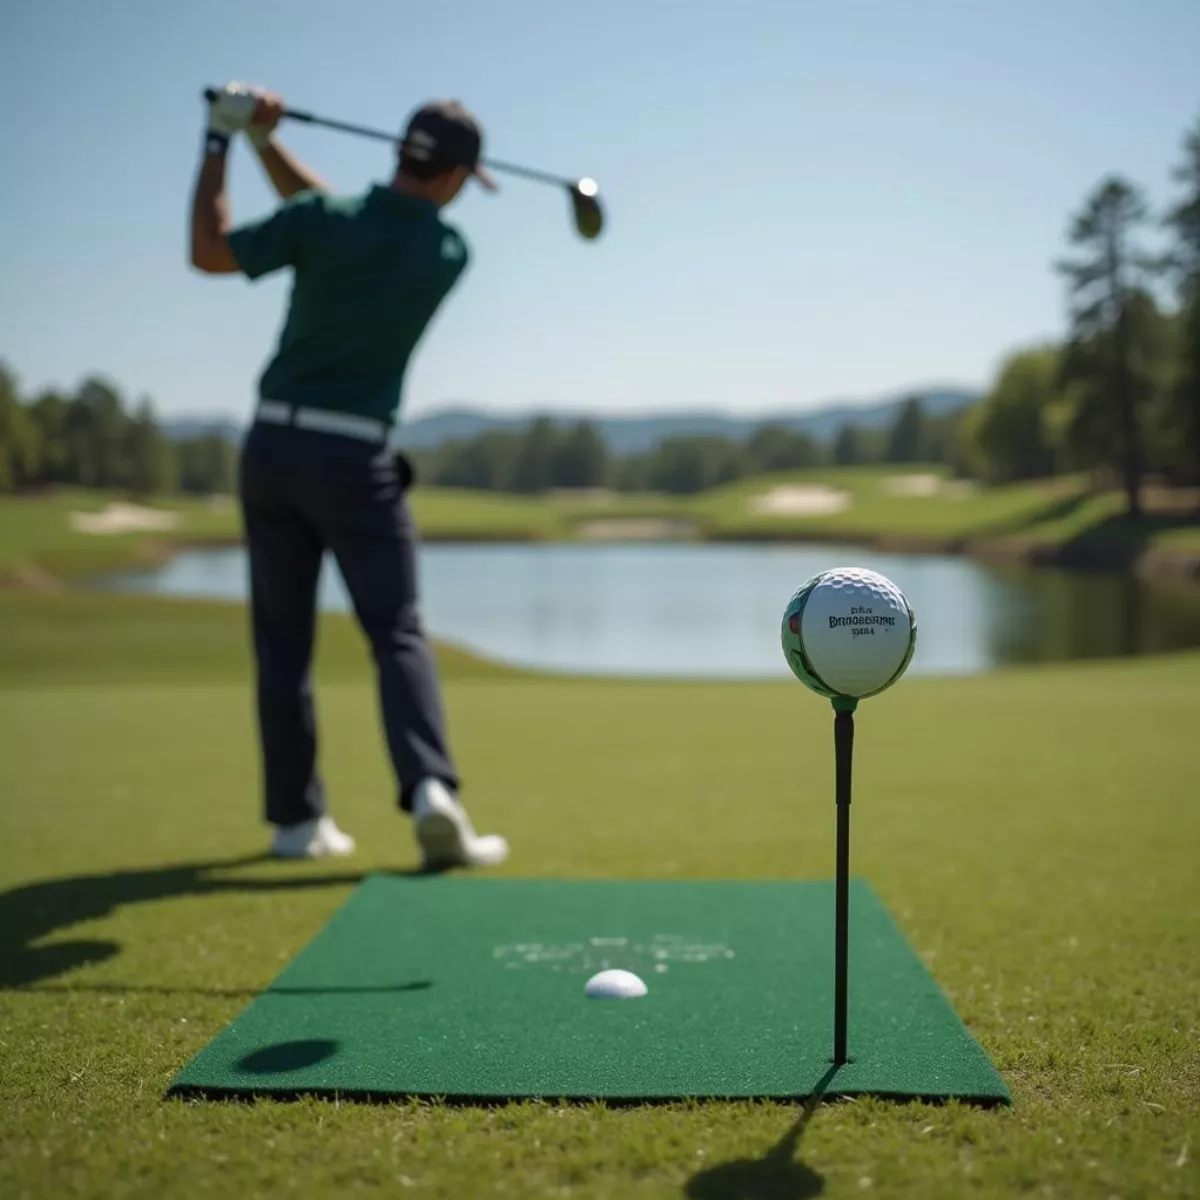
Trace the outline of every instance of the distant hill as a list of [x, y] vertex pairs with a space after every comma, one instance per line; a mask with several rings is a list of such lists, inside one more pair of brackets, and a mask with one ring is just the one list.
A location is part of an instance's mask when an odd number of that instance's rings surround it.
[[[954, 388], [918, 389], [871, 403], [838, 402], [815, 409], [740, 417], [716, 412], [689, 411], [629, 416], [608, 416], [578, 413], [553, 413], [559, 423], [589, 418], [596, 424], [613, 452], [619, 455], [648, 452], [668, 437], [707, 435], [724, 436], [737, 441], [747, 440], [760, 425], [768, 422], [807, 433], [821, 441], [831, 441], [844, 423], [851, 421], [864, 428], [875, 429], [889, 425], [903, 401], [912, 394], [920, 395], [927, 414], [941, 416], [958, 410], [978, 400], [976, 393]], [[463, 408], [444, 410], [404, 422], [397, 437], [401, 444], [416, 449], [432, 449], [448, 440], [469, 439], [488, 429], [522, 429], [534, 414], [490, 414], [483, 410]]]
[[[761, 425], [768, 422], [807, 433], [821, 441], [830, 441], [847, 421], [870, 430], [890, 425], [903, 401], [911, 395], [920, 395], [927, 414], [941, 416], [958, 410], [978, 400], [977, 394], [960, 388], [939, 387], [912, 390], [873, 402], [857, 403], [842, 401], [803, 411], [784, 411], [743, 417], [708, 411], [688, 411], [626, 416], [608, 416], [584, 413], [551, 413], [558, 424], [586, 419], [595, 423], [613, 452], [622, 455], [650, 452], [667, 437], [717, 435], [743, 442]], [[397, 442], [412, 449], [432, 449], [450, 440], [467, 440], [491, 429], [519, 430], [527, 425], [535, 413], [495, 414], [479, 408], [448, 408], [403, 422], [397, 434]], [[167, 434], [177, 441], [215, 433], [237, 442], [243, 430], [236, 422], [226, 419], [185, 418], [164, 423]]]

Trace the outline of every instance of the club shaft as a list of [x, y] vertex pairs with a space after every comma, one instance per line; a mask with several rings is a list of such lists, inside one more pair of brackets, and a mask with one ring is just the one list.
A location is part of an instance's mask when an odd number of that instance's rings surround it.
[[[324, 117], [302, 110], [288, 109], [282, 115], [287, 119], [336, 131], [348, 133], [390, 143], [398, 147], [403, 145], [403, 138], [386, 131]], [[574, 187], [574, 181], [557, 175], [518, 165], [492, 159], [484, 158], [482, 164], [492, 170], [559, 187]], [[218, 92], [210, 87], [204, 94], [209, 101], [214, 100]]]
[[575, 181], [531, 168], [521, 166], [489, 158], [481, 158], [481, 163], [486, 167], [492, 170], [559, 187], [575, 188]]
[[399, 145], [402, 140], [392, 133], [364, 126], [322, 117], [300, 110], [287, 109], [282, 115], [283, 118], [391, 143]]
[[836, 830], [834, 1025], [833, 1063], [839, 1066], [847, 1062], [848, 945], [851, 774], [853, 751], [854, 720], [851, 712], [838, 712], [835, 716], [835, 766]]
[[[320, 117], [313, 114], [297, 110], [287, 110], [283, 116], [308, 124], [389, 142], [399, 147], [403, 145], [403, 138], [380, 130]], [[481, 163], [489, 169], [560, 187], [573, 187], [574, 181], [542, 171], [489, 158], [481, 158]]]

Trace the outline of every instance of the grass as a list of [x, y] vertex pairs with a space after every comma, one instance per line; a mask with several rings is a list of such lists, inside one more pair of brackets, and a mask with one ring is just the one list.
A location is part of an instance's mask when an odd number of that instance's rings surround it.
[[[244, 1006], [321, 927], [366, 870], [412, 865], [408, 833], [393, 810], [367, 661], [355, 630], [337, 617], [321, 626], [319, 712], [334, 813], [359, 839], [359, 855], [331, 866], [262, 862], [255, 747], [240, 608], [69, 594], [51, 598], [0, 596], [0, 1195], [11, 1196], [398, 1195], [737, 1199], [804, 1196], [1001, 1197], [1180, 1197], [1200, 1195], [1200, 921], [1195, 864], [1200, 828], [1195, 730], [1200, 719], [1200, 656], [1008, 672], [963, 681], [912, 680], [862, 708], [856, 754], [856, 873], [869, 878], [1014, 1091], [1012, 1110], [863, 1101], [822, 1106], [808, 1119], [795, 1105], [682, 1103], [647, 1109], [521, 1104], [483, 1109], [424, 1104], [194, 1103], [161, 1099], [174, 1072]], [[445, 651], [447, 708], [478, 823], [508, 832], [516, 853], [504, 872], [525, 877], [828, 877], [833, 856], [829, 709], [794, 686], [553, 682], [509, 673]]]
[[[903, 535], [945, 538], [963, 537], [986, 528], [1029, 520], [1044, 508], [1056, 485], [1020, 485], [985, 489], [956, 498], [896, 495], [888, 491], [887, 482], [900, 473], [927, 474], [945, 478], [945, 470], [917, 468], [907, 472], [893, 468], [858, 467], [818, 469], [759, 477], [710, 492], [699, 500], [696, 507], [711, 523], [711, 527], [722, 534], [814, 533], [823, 536], [851, 536]], [[753, 499], [780, 485], [821, 485], [849, 495], [851, 503], [840, 512], [811, 515], [762, 515], [751, 510]]]
[[[185, 679], [190, 686], [245, 681], [250, 642], [249, 617], [243, 604], [82, 593], [43, 595], [12, 593], [0, 596], [0, 687], [178, 682]], [[355, 624], [339, 615], [322, 613], [318, 629], [318, 677], [321, 682], [361, 681], [371, 666], [366, 644]], [[524, 678], [518, 670], [484, 661], [454, 646], [436, 645], [439, 670], [448, 678]]]
[[[1123, 508], [1123, 495], [1114, 491], [1091, 492], [1084, 479], [1073, 477], [1020, 483], [931, 496], [895, 494], [888, 485], [897, 474], [926, 474], [946, 479], [943, 468], [868, 468], [816, 469], [756, 478], [707, 493], [694, 503], [694, 510], [712, 532], [724, 536], [802, 535], [857, 538], [892, 537], [924, 538], [947, 542], [1018, 537], [1033, 544], [1063, 544], [1079, 538], [1118, 518]], [[810, 516], [777, 516], [754, 513], [750, 502], [779, 484], [823, 485], [849, 494], [852, 503], [840, 512]], [[1150, 520], [1141, 532], [1149, 541], [1164, 536], [1179, 545], [1200, 547], [1200, 507], [1179, 508], [1180, 497], [1172, 497], [1172, 523], [1160, 529], [1153, 516], [1158, 496], [1149, 496]]]
[[[111, 495], [68, 488], [48, 495], [0, 497], [0, 579], [30, 564], [56, 575], [72, 576], [106, 571], [129, 563], [156, 559], [177, 543], [220, 543], [241, 540], [241, 516], [232, 498], [208, 500], [158, 497], [147, 503], [174, 513], [178, 524], [170, 531], [94, 535], [71, 528], [71, 513], [98, 513], [114, 500]], [[413, 496], [414, 512], [426, 537], [530, 540], [563, 536], [562, 518], [556, 506], [540, 500], [443, 489], [418, 489]]]
[[175, 498], [154, 500], [154, 507], [169, 509], [177, 518], [177, 528], [169, 534], [150, 532], [98, 535], [77, 531], [71, 527], [71, 513], [99, 513], [114, 498], [87, 490], [67, 489], [47, 495], [0, 496], [0, 578], [30, 563], [55, 574], [84, 574], [106, 570], [159, 555], [165, 539], [177, 537], [198, 542], [227, 540], [240, 537], [240, 521], [231, 501], [213, 502]]
[[431, 489], [417, 487], [412, 494], [413, 514], [424, 536], [444, 540], [463, 538], [497, 541], [549, 540], [568, 536], [569, 531], [558, 508], [544, 499], [453, 489]]
[[[643, 495], [521, 497], [461, 490], [417, 488], [412, 495], [413, 512], [427, 541], [559, 541], [575, 539], [588, 522], [656, 518], [683, 522], [699, 538], [901, 540], [929, 549], [950, 549], [967, 544], [1015, 549], [1061, 547], [1104, 565], [1125, 565], [1149, 550], [1194, 560], [1200, 553], [1200, 496], [1149, 493], [1147, 518], [1136, 524], [1122, 518], [1122, 498], [1116, 491], [1092, 492], [1080, 478], [1037, 481], [940, 496], [897, 496], [887, 486], [897, 473], [945, 475], [943, 469], [875, 467], [829, 468], [759, 477], [690, 497]], [[72, 530], [69, 519], [73, 511], [99, 511], [111, 498], [79, 490], [42, 497], [0, 497], [0, 580], [28, 577], [30, 568], [58, 577], [104, 572], [126, 564], [159, 559], [179, 542], [227, 542], [241, 539], [240, 515], [233, 503], [175, 499], [155, 502], [177, 514], [178, 527], [169, 533], [143, 533], [101, 537]], [[852, 503], [842, 512], [819, 515], [766, 515], [753, 511], [752, 500], [780, 484], [821, 485], [849, 493]]]

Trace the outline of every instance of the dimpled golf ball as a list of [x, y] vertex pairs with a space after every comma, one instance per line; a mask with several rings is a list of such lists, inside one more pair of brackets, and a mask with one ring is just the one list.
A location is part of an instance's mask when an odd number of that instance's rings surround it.
[[901, 590], [885, 576], [862, 568], [840, 568], [824, 571], [809, 579], [791, 598], [784, 613], [781, 630], [782, 649], [790, 669], [808, 688], [825, 697], [862, 699], [880, 693], [896, 682], [908, 667], [915, 649], [917, 632], [916, 617]]
[[588, 998], [611, 999], [638, 998], [646, 995], [648, 990], [644, 982], [634, 973], [619, 969], [608, 969], [593, 975], [585, 984], [585, 993]]

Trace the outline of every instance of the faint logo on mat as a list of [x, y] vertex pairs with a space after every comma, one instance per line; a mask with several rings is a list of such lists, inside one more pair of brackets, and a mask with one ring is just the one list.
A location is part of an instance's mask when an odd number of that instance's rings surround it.
[[722, 943], [702, 940], [679, 935], [659, 934], [645, 942], [618, 937], [597, 937], [570, 943], [551, 943], [532, 941], [498, 945], [493, 948], [493, 958], [509, 970], [539, 969], [581, 974], [616, 968], [635, 971], [665, 973], [674, 965], [694, 965], [725, 961], [734, 957], [734, 950]]

